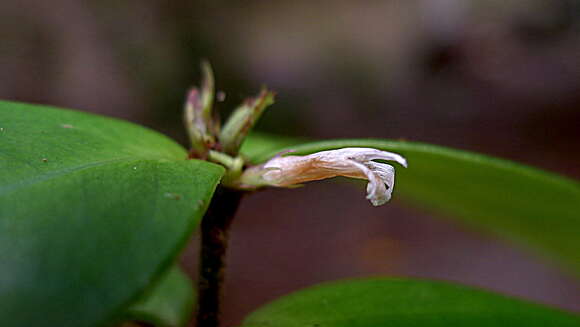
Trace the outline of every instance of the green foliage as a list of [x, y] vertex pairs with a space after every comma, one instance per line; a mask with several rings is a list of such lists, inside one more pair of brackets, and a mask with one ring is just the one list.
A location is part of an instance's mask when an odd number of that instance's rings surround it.
[[294, 293], [267, 305], [248, 316], [242, 327], [386, 327], [394, 326], [403, 327], [493, 326], [527, 327], [572, 326], [580, 326], [580, 317], [534, 304], [471, 288], [446, 283], [416, 280], [376, 278], [324, 284]]
[[0, 315], [4, 327], [36, 326], [95, 326], [114, 319], [154, 281], [171, 266], [179, 251], [201, 218], [223, 173], [222, 167], [204, 161], [186, 160], [186, 151], [164, 136], [142, 127], [112, 119], [71, 111], [0, 101]]
[[[285, 138], [280, 140], [262, 135], [254, 139], [249, 139], [241, 150], [255, 162], [260, 162], [284, 150], [291, 149], [295, 151], [290, 154], [307, 154], [319, 151], [347, 147], [371, 147], [399, 153], [407, 158], [410, 166], [406, 169], [397, 169], [394, 194], [420, 206], [451, 214], [463, 222], [475, 227], [480, 227], [502, 237], [517, 241], [548, 255], [558, 259], [580, 274], [580, 238], [577, 233], [580, 229], [580, 187], [578, 183], [553, 174], [503, 160], [488, 157], [483, 155], [436, 146], [411, 142], [366, 139], [325, 141], [292, 146], [293, 141]], [[270, 149], [269, 153], [263, 152], [264, 148]]]
[[193, 286], [188, 276], [177, 267], [175, 265], [155, 283], [153, 288], [147, 291], [144, 296], [131, 306], [126, 312], [125, 320], [144, 322], [151, 324], [158, 327], [175, 327], [187, 325], [194, 303], [195, 296], [193, 290]]

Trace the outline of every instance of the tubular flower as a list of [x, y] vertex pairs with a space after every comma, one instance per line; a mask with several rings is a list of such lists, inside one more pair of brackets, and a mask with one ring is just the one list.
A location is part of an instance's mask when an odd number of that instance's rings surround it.
[[367, 197], [374, 206], [385, 204], [391, 197], [394, 185], [395, 170], [391, 165], [374, 161], [375, 160], [384, 160], [395, 161], [407, 168], [407, 160], [398, 154], [371, 148], [345, 148], [341, 149], [325, 151], [303, 156], [297, 156], [293, 155], [285, 156], [278, 155], [261, 165], [249, 168], [240, 177], [241, 187], [248, 186], [258, 187], [263, 186], [289, 187], [310, 181], [319, 180], [339, 176], [368, 180], [367, 191]]

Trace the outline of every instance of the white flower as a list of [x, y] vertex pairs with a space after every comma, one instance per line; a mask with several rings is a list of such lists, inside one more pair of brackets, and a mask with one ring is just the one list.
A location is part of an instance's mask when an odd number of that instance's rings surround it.
[[384, 204], [390, 200], [394, 185], [395, 170], [391, 165], [377, 162], [372, 160], [386, 160], [395, 161], [407, 168], [406, 159], [397, 154], [370, 148], [344, 148], [342, 149], [325, 151], [303, 156], [278, 156], [271, 159], [262, 165], [249, 168], [243, 174], [240, 179], [242, 186], [265, 186], [288, 187], [310, 181], [319, 180], [338, 176], [342, 176], [368, 180], [367, 191], [367, 197], [373, 205], [378, 206]]

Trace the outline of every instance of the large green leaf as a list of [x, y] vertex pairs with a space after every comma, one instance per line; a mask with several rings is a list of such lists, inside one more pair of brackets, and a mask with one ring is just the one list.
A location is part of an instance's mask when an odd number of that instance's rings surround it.
[[72, 111], [0, 101], [0, 320], [3, 327], [96, 326], [113, 319], [169, 267], [200, 219], [223, 172], [222, 167], [202, 161], [186, 160], [185, 150], [164, 136], [142, 127], [116, 120]]
[[148, 323], [157, 327], [173, 327], [184, 326], [188, 323], [193, 307], [195, 296], [193, 286], [187, 275], [175, 266], [162, 276], [161, 280], [155, 283], [153, 288], [147, 291], [146, 294], [129, 308], [125, 314], [125, 319], [140, 322]]
[[399, 279], [377, 278], [325, 284], [291, 294], [269, 304], [249, 315], [241, 327], [399, 327], [504, 326], [517, 327], [580, 326], [580, 317], [567, 313], [519, 300], [472, 288], [439, 282]]
[[[431, 145], [411, 142], [365, 139], [327, 141], [287, 147], [293, 142], [287, 139], [277, 140], [262, 136], [255, 139], [250, 139], [241, 150], [256, 162], [260, 162], [283, 150], [290, 149], [296, 150], [291, 154], [306, 154], [324, 150], [346, 147], [371, 147], [400, 153], [406, 157], [410, 168], [398, 168], [396, 175], [395, 198], [400, 196], [425, 207], [452, 214], [470, 225], [483, 228], [505, 238], [512, 239], [559, 259], [577, 272], [580, 272], [580, 186], [577, 182], [549, 173], [511, 162], [478, 154]], [[261, 147], [270, 149], [269, 153], [262, 152]]]

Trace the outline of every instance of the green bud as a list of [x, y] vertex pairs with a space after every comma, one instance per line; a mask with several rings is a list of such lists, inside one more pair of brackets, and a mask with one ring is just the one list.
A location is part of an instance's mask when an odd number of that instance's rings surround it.
[[224, 126], [220, 133], [219, 138], [223, 152], [233, 156], [237, 155], [242, 142], [249, 133], [266, 108], [270, 105], [274, 103], [274, 93], [264, 88], [256, 98], [246, 99], [243, 104], [234, 111]]
[[206, 159], [209, 149], [213, 148], [216, 142], [216, 132], [218, 128], [218, 124], [213, 120], [212, 113], [214, 94], [214, 79], [212, 69], [208, 62], [203, 61], [201, 65], [202, 73], [202, 79], [201, 90], [195, 87], [191, 89], [188, 95], [185, 106], [184, 119], [185, 124], [190, 140], [192, 148], [191, 156], [197, 158]]

